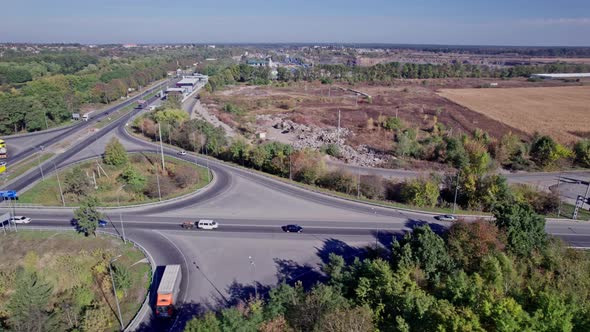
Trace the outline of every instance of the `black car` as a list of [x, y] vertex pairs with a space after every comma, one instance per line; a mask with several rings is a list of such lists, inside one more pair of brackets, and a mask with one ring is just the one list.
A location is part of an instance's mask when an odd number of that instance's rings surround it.
[[286, 232], [291, 232], [298, 233], [302, 232], [303, 229], [304, 228], [300, 226], [295, 224], [290, 224], [288, 225], [282, 226], [283, 231]]

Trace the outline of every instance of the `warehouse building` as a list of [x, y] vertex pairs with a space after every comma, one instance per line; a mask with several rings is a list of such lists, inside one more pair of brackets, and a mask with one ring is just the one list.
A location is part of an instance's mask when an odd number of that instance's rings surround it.
[[590, 78], [590, 73], [548, 73], [546, 74], [533, 74], [532, 73], [531, 78], [542, 79], [575, 79]]

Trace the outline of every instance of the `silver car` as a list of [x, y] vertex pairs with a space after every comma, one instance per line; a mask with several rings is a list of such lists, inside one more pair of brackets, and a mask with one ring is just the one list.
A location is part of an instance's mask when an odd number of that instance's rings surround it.
[[457, 217], [453, 215], [442, 215], [435, 217], [435, 218], [440, 221], [445, 221], [450, 222], [457, 221]]

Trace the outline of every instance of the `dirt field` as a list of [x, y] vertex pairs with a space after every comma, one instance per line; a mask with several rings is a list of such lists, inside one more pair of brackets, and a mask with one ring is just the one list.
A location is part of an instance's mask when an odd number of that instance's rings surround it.
[[537, 132], [550, 135], [563, 143], [568, 143], [584, 137], [590, 137], [590, 86], [579, 86], [577, 87], [548, 87], [497, 89], [444, 89], [440, 91], [439, 95], [481, 114], [530, 134]]
[[[341, 125], [355, 134], [347, 138], [347, 143], [354, 147], [363, 144], [376, 151], [388, 152], [392, 147], [393, 132], [368, 128], [367, 123], [372, 118], [375, 122], [381, 116], [399, 116], [407, 126], [419, 129], [419, 135], [427, 136], [436, 121], [443, 124], [449, 131], [470, 133], [478, 128], [487, 132], [494, 137], [500, 137], [510, 131], [525, 138], [529, 136], [526, 132], [495, 120], [483, 114], [478, 113], [440, 96], [436, 92], [441, 89], [490, 87], [490, 83], [496, 83], [501, 87], [537, 87], [565, 85], [560, 81], [529, 82], [524, 79], [503, 80], [483, 79], [431, 79], [429, 80], [397, 80], [388, 85], [377, 85], [359, 84], [353, 87], [342, 84], [326, 85], [318, 83], [295, 83], [285, 86], [251, 86], [239, 85], [211, 94], [203, 94], [203, 103], [224, 122], [241, 130], [245, 136], [257, 131], [265, 131], [256, 125], [255, 115], [264, 114], [280, 114], [297, 123], [325, 128], [334, 128], [337, 124], [337, 113], [341, 110]], [[242, 111], [241, 115], [231, 114], [220, 110], [228, 103], [235, 105]], [[352, 88], [366, 93], [372, 96], [371, 101], [360, 97], [356, 100], [355, 94], [341, 88]]]

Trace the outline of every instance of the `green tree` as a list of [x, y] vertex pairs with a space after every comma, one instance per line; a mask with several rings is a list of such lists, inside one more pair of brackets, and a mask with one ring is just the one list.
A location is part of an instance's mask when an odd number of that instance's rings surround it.
[[547, 241], [547, 236], [545, 230], [545, 218], [535, 213], [531, 206], [526, 203], [509, 201], [497, 206], [494, 212], [495, 222], [498, 228], [506, 233], [508, 248], [516, 254], [523, 257], [529, 255], [535, 250], [540, 250], [546, 247]]
[[440, 194], [438, 184], [433, 179], [419, 178], [406, 181], [402, 186], [401, 195], [404, 202], [418, 207], [434, 207], [438, 200]]
[[131, 165], [129, 163], [119, 177], [126, 183], [127, 188], [128, 188], [135, 192], [142, 192], [145, 187], [147, 179], [134, 167]]
[[77, 227], [79, 232], [83, 232], [87, 236], [91, 234], [96, 235], [96, 230], [98, 225], [98, 221], [102, 218], [102, 214], [97, 211], [98, 199], [94, 197], [87, 197], [81, 201], [80, 206], [74, 212], [74, 218], [77, 222]]
[[45, 282], [34, 272], [28, 272], [23, 270], [19, 270], [15, 282], [15, 290], [7, 304], [7, 308], [10, 314], [8, 319], [13, 331], [53, 331], [55, 327], [55, 323], [53, 315], [47, 309], [53, 290], [51, 285]]
[[128, 163], [128, 159], [127, 152], [124, 147], [117, 138], [113, 137], [109, 142], [105, 148], [104, 157], [104, 162], [109, 165], [119, 166], [124, 165]]
[[194, 318], [189, 321], [186, 326], [184, 332], [221, 332], [220, 323], [218, 319], [214, 313], [208, 311], [203, 318]]
[[64, 182], [64, 192], [73, 194], [77, 196], [85, 196], [89, 193], [92, 188], [92, 182], [84, 172], [79, 166], [75, 166], [72, 171], [66, 174]]
[[434, 280], [438, 280], [440, 276], [451, 271], [454, 266], [453, 261], [447, 250], [444, 240], [438, 235], [427, 225], [415, 227], [412, 233], [406, 233], [403, 239], [399, 241], [395, 240], [392, 246], [392, 262], [397, 266], [403, 268], [410, 268], [415, 265], [419, 266], [426, 274], [428, 279]]
[[536, 136], [533, 141], [531, 145], [531, 149], [530, 154], [531, 158], [539, 167], [543, 168], [549, 166], [555, 162], [559, 158], [558, 151], [558, 145], [551, 137], [547, 136]]
[[574, 150], [575, 160], [579, 165], [583, 167], [590, 168], [590, 139], [586, 139], [584, 140], [578, 141], [574, 146]]
[[128, 290], [132, 285], [132, 279], [131, 274], [128, 268], [122, 265], [118, 264], [112, 267], [113, 271], [113, 277], [114, 281], [117, 291], [123, 291], [126, 296]]

